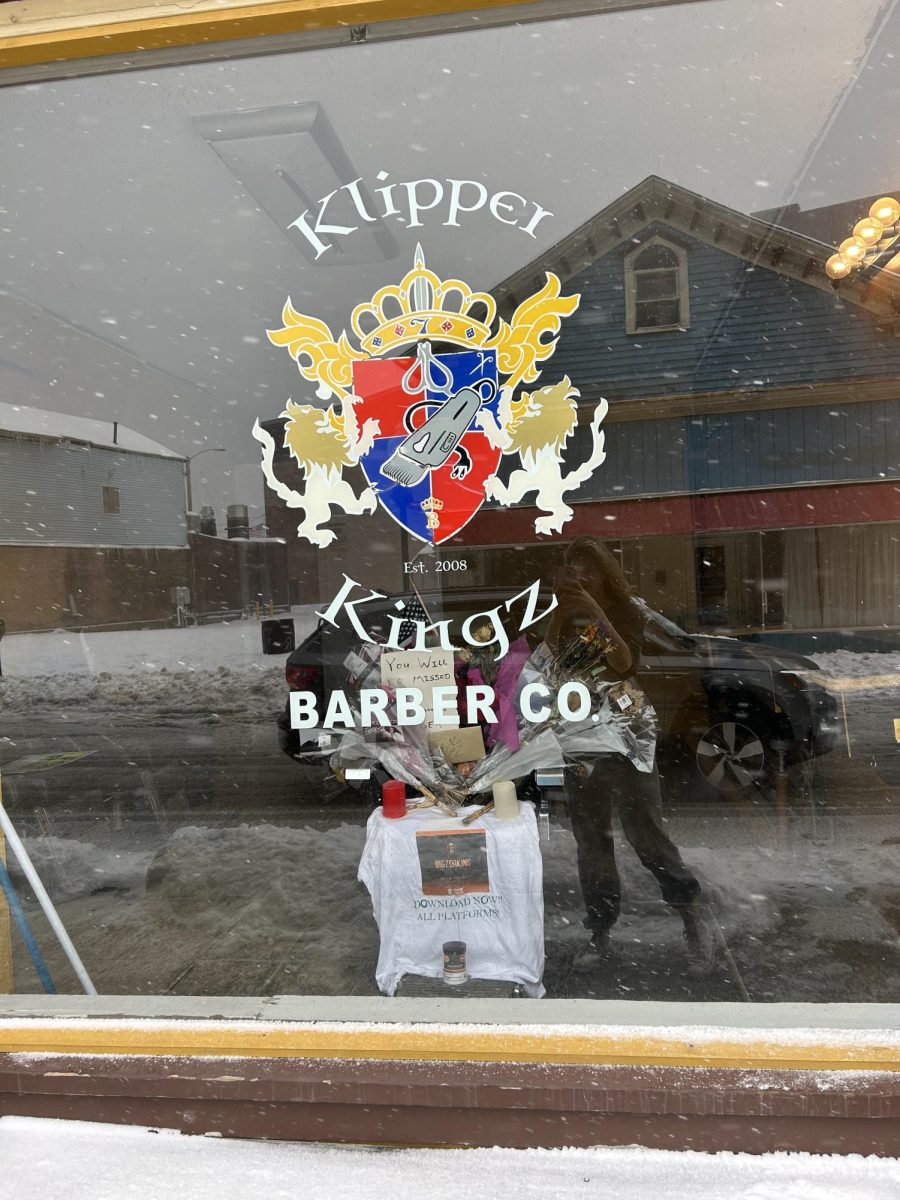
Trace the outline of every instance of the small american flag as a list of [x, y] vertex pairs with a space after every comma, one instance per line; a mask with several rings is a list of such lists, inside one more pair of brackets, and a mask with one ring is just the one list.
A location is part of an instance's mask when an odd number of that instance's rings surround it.
[[406, 606], [404, 610], [405, 618], [400, 627], [398, 641], [403, 644], [415, 638], [417, 633], [416, 622], [429, 622], [429, 616], [416, 594], [404, 598]]

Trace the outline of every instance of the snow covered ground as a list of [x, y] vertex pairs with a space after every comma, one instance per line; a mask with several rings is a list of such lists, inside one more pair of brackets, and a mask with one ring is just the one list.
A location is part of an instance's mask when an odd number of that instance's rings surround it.
[[[48, 633], [15, 634], [5, 637], [0, 648], [4, 675], [15, 679], [80, 675], [150, 673], [165, 669], [169, 672], [196, 672], [221, 668], [267, 668], [282, 660], [280, 656], [267, 656], [262, 653], [260, 620], [225, 621], [183, 628], [174, 628], [82, 633], [59, 630]], [[293, 608], [297, 645], [316, 627], [315, 604]]]
[[19, 1117], [0, 1118], [0, 1158], [3, 1162], [4, 1194], [10, 1200], [167, 1200], [176, 1194], [182, 1200], [258, 1200], [296, 1200], [299, 1196], [325, 1200], [452, 1200], [493, 1200], [504, 1194], [520, 1200], [569, 1200], [573, 1196], [608, 1197], [620, 1200], [894, 1200], [900, 1199], [900, 1161], [893, 1159], [785, 1154], [706, 1154], [627, 1147], [579, 1150], [435, 1149], [400, 1150], [236, 1140], [181, 1135], [170, 1131]]
[[833, 681], [856, 681], [867, 678], [875, 687], [875, 681], [882, 681], [881, 686], [900, 686], [900, 653], [892, 652], [864, 652], [841, 650], [811, 656], [821, 669], [824, 676]]
[[[248, 713], [277, 710], [284, 704], [284, 655], [263, 655], [260, 621], [250, 620], [183, 628], [87, 633], [56, 632], [7, 636], [0, 645], [3, 676], [0, 680], [0, 710], [22, 711], [88, 704], [96, 711], [138, 706], [144, 714], [163, 712]], [[313, 605], [293, 609], [297, 645], [316, 627]]]
[[[119, 844], [101, 849], [88, 838], [27, 838], [28, 848], [102, 994], [373, 994], [378, 938], [368, 895], [355, 878], [365, 836], [362, 813], [356, 821], [318, 828], [313, 825], [185, 825], [167, 834], [153, 824], [122, 831]], [[586, 959], [586, 974], [573, 964], [588, 942], [575, 870], [576, 846], [570, 830], [555, 824], [550, 841], [542, 844], [548, 965], [545, 980], [553, 995], [630, 996], [641, 998], [890, 1000], [895, 997], [900, 945], [890, 919], [896, 864], [896, 824], [890, 816], [817, 818], [819, 823], [781, 833], [764, 815], [720, 813], [713, 822], [703, 816], [674, 818], [672, 828], [686, 860], [698, 873], [722, 939], [723, 955], [713, 976], [699, 982], [686, 979], [680, 923], [661, 901], [653, 880], [627, 846], [619, 845], [619, 860], [626, 896], [610, 962]], [[79, 990], [42, 920], [34, 913], [35, 929], [61, 991]], [[17, 992], [39, 990], [26, 954], [16, 942]], [[9, 865], [24, 897], [28, 889], [15, 863]]]

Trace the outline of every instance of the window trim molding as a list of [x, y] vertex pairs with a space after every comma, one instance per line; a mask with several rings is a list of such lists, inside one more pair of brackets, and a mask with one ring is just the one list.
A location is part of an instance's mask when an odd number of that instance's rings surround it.
[[453, 1001], [368, 997], [278, 997], [266, 998], [74, 996], [48, 997], [13, 995], [0, 1002], [0, 1054], [86, 1054], [206, 1056], [413, 1061], [461, 1061], [763, 1069], [826, 1071], [900, 1071], [900, 1005], [887, 1003], [767, 1003], [544, 1000], [482, 1001], [477, 1025]]
[[[678, 331], [684, 331], [690, 328], [690, 319], [687, 250], [676, 242], [660, 234], [655, 234], [629, 250], [623, 258], [627, 335], [649, 334]], [[653, 326], [638, 326], [637, 319], [636, 277], [636, 262], [642, 253], [656, 245], [661, 246], [675, 254], [677, 260], [678, 286], [679, 321], [673, 324]]]
[[266, 53], [326, 48], [447, 32], [471, 31], [493, 27], [688, 4], [709, 3], [713, 0], [517, 0], [418, 0], [414, 5], [405, 0], [267, 0], [249, 5], [246, 0], [201, 0], [189, 10], [171, 0], [138, 5], [109, 0], [47, 0], [38, 6], [31, 0], [13, 0], [0, 6], [0, 87], [44, 78], [61, 78]]

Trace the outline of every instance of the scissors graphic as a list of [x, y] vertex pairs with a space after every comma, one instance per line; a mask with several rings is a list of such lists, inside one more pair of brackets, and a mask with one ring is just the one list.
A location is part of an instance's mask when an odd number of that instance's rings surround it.
[[452, 388], [452, 373], [434, 354], [430, 343], [426, 341], [418, 344], [416, 361], [410, 366], [402, 378], [401, 387], [408, 394], [426, 393], [430, 390], [445, 398], [450, 396]]

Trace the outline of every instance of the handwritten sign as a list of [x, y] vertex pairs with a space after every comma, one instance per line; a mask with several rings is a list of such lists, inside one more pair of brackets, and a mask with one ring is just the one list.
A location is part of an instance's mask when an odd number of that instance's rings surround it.
[[[426, 714], [426, 725], [428, 729], [457, 726], [459, 721], [455, 703], [456, 685], [454, 670], [454, 656], [452, 650], [436, 649], [426, 650], [384, 651], [381, 660], [381, 676], [383, 685], [390, 688], [411, 687], [421, 689], [423, 696], [423, 704]], [[437, 689], [441, 694], [434, 696]]]

